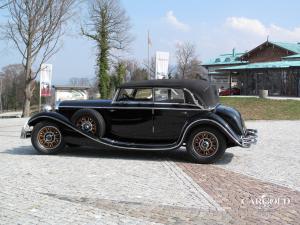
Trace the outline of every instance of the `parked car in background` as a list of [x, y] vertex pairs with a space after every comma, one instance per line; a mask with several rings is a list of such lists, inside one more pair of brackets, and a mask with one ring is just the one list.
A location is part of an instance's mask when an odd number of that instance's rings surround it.
[[235, 109], [220, 104], [217, 91], [204, 80], [151, 80], [126, 83], [120, 86], [112, 100], [93, 100], [63, 101], [59, 103], [56, 112], [43, 112], [32, 117], [24, 127], [22, 131], [22, 138], [30, 137], [34, 148], [42, 154], [54, 154], [60, 152], [66, 145], [77, 146], [96, 146], [100, 149], [104, 147], [112, 147], [121, 149], [146, 150], [175, 150], [182, 146], [186, 147], [189, 154], [193, 160], [199, 163], [212, 163], [219, 159], [224, 153], [226, 149], [234, 146], [249, 147], [256, 142], [256, 130], [247, 129], [240, 113]]
[[219, 96], [225, 96], [236, 95], [240, 95], [240, 89], [236, 87], [234, 87], [230, 89], [229, 88], [224, 90], [222, 90], [219, 92]]

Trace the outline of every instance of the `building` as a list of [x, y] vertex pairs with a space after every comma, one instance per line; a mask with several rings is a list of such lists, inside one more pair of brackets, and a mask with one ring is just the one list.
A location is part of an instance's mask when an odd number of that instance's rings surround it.
[[[210, 79], [213, 84], [215, 81], [218, 88], [219, 86], [218, 82], [228, 80], [227, 85], [223, 85], [225, 88], [235, 86], [240, 87], [242, 95], [258, 95], [259, 90], [268, 90], [270, 96], [294, 96], [292, 97], [300, 96], [300, 43], [287, 43], [266, 41], [253, 49], [245, 53], [235, 54], [238, 57], [234, 57], [234, 52], [231, 55], [230, 59], [235, 59], [230, 63], [224, 64], [220, 64], [216, 58], [215, 63], [211, 62], [204, 65], [209, 71]], [[219, 59], [224, 61], [224, 57]]]
[[[222, 87], [227, 89], [230, 86], [228, 73], [226, 72], [219, 71], [219, 69], [235, 66], [247, 64], [248, 63], [243, 61], [242, 62], [241, 57], [244, 53], [236, 53], [234, 48], [231, 53], [227, 54], [222, 54], [210, 60], [202, 65], [203, 66], [208, 70], [208, 78], [211, 83], [215, 85], [218, 90]], [[238, 81], [234, 78], [233, 80], [232, 78], [232, 85], [236, 85]]]

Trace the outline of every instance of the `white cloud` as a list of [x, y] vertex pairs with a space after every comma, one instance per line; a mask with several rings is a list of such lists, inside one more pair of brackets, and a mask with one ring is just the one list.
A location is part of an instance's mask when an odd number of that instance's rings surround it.
[[226, 19], [226, 21], [225, 25], [235, 30], [256, 36], [265, 37], [270, 36], [271, 41], [272, 40], [291, 41], [299, 41], [300, 39], [300, 27], [296, 27], [292, 29], [289, 29], [275, 25], [276, 24], [266, 25], [264, 24], [260, 21], [256, 19], [252, 19], [243, 17], [230, 17]]
[[258, 20], [254, 19], [250, 19], [242, 17], [230, 17], [226, 19], [226, 25], [227, 25], [232, 28], [238, 30], [251, 33], [255, 33], [255, 34], [263, 36], [267, 35], [267, 31], [265, 26]]
[[164, 18], [167, 22], [167, 23], [171, 25], [175, 28], [182, 31], [189, 31], [190, 27], [186, 24], [178, 20], [174, 14], [171, 10], [167, 12]]

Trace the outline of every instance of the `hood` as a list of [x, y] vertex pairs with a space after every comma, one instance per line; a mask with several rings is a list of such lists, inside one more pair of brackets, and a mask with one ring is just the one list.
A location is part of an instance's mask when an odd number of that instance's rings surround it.
[[113, 100], [66, 100], [68, 101], [64, 101], [60, 102], [58, 107], [65, 107], [80, 106], [89, 107], [110, 106], [112, 101]]

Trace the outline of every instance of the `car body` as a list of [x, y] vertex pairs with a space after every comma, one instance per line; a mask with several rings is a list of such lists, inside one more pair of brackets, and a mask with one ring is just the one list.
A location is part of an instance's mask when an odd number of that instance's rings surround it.
[[240, 89], [236, 87], [234, 87], [230, 89], [229, 88], [224, 90], [221, 90], [219, 94], [221, 96], [225, 96], [236, 95], [240, 95]]
[[44, 112], [34, 115], [25, 126], [22, 131], [22, 137], [31, 137], [33, 146], [41, 153], [50, 154], [59, 152], [65, 145], [80, 146], [112, 147], [122, 149], [145, 150], [173, 150], [185, 145], [189, 153], [196, 162], [203, 163], [212, 163], [221, 157], [227, 148], [235, 146], [249, 147], [256, 142], [256, 130], [246, 129], [245, 125], [240, 113], [235, 109], [220, 104], [217, 92], [206, 80], [151, 80], [130, 82], [120, 86], [112, 100], [98, 100], [64, 101], [59, 104], [55, 112]]

